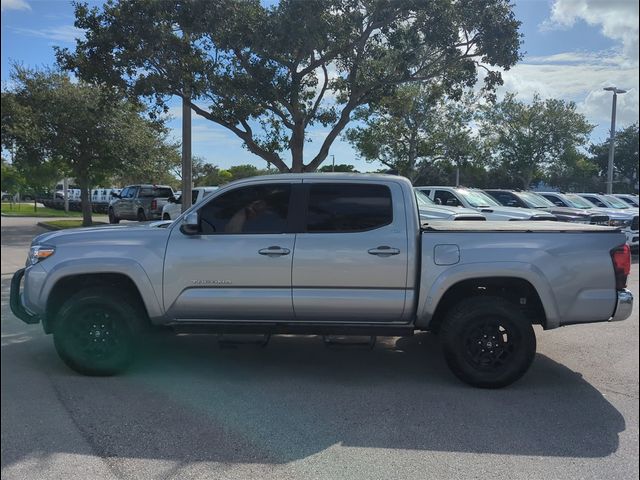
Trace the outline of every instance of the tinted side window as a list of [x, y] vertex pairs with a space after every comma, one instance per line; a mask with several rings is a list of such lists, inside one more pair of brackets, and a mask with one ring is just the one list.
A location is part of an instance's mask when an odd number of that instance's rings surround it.
[[597, 206], [606, 208], [606, 205], [601, 201], [598, 198], [589, 196], [585, 196], [582, 198], [586, 198], [589, 201], [593, 203]]
[[163, 188], [141, 187], [139, 197], [152, 198], [167, 198], [173, 194], [172, 190], [168, 188]]
[[136, 194], [138, 190], [138, 187], [129, 187], [127, 193], [126, 198], [135, 198]]
[[258, 233], [268, 234], [283, 233], [287, 231], [287, 223], [291, 190], [291, 184], [269, 184], [238, 188], [224, 194], [210, 201], [199, 210], [201, 233], [206, 234], [243, 234]]
[[517, 206], [515, 207], [521, 206], [519, 201], [513, 194], [506, 192], [491, 192], [490, 196], [492, 196], [501, 204], [505, 206]]
[[125, 188], [120, 192], [121, 198], [127, 198], [129, 190], [129, 188]]
[[557, 206], [563, 207], [566, 206], [563, 201], [556, 197], [552, 195], [547, 195], [543, 193], [541, 195], [545, 198], [553, 203]]
[[455, 206], [459, 206], [460, 204], [459, 200], [451, 192], [440, 190], [436, 190], [434, 197], [434, 199], [439, 199], [442, 205]]
[[306, 219], [306, 232], [350, 232], [371, 230], [390, 224], [393, 219], [391, 193], [388, 187], [381, 185], [353, 184], [339, 183], [341, 184], [312, 184], [310, 190], [308, 208]]

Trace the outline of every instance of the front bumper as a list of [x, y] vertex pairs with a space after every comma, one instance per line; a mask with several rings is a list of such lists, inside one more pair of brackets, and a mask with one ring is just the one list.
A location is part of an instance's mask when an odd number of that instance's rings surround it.
[[627, 229], [622, 231], [625, 233], [626, 238], [626, 242], [630, 247], [635, 248], [639, 246], [639, 231], [637, 230], [633, 230]]
[[28, 311], [23, 305], [20, 290], [21, 282], [25, 272], [25, 268], [22, 268], [14, 273], [11, 281], [10, 294], [10, 308], [14, 315], [28, 324], [37, 324], [40, 320], [38, 316]]
[[633, 301], [634, 299], [632, 293], [628, 289], [624, 289], [617, 292], [617, 301], [615, 310], [613, 315], [610, 321], [621, 321], [629, 318], [632, 312], [633, 308]]

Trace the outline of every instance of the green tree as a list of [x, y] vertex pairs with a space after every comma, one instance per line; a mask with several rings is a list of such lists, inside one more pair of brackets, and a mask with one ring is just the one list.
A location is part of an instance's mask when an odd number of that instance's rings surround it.
[[3, 93], [2, 142], [14, 146], [16, 168], [25, 172], [56, 172], [56, 176], [74, 177], [81, 190], [83, 225], [88, 225], [92, 223], [89, 191], [92, 185], [99, 185], [119, 171], [137, 168], [137, 163], [161, 154], [172, 148], [164, 143], [167, 132], [160, 121], [150, 121], [142, 116], [143, 110], [139, 104], [125, 101], [111, 90], [73, 81], [65, 74], [53, 71], [39, 71], [16, 67], [12, 73], [12, 89]]
[[[639, 178], [639, 151], [640, 131], [639, 124], [636, 123], [616, 132], [614, 158], [614, 190], [621, 192], [626, 192], [630, 193], [637, 192], [637, 186]], [[591, 157], [591, 161], [596, 165], [597, 173], [601, 178], [604, 186], [607, 174], [609, 149], [609, 142], [608, 140], [599, 144], [592, 145], [589, 150]]]
[[25, 184], [25, 179], [17, 169], [10, 163], [3, 158], [1, 160], [1, 184], [0, 188], [4, 194], [4, 192], [14, 195], [20, 191]]
[[327, 165], [323, 166], [318, 169], [319, 172], [332, 172], [355, 173], [359, 173], [353, 165], [347, 164], [338, 164], [334, 166], [332, 165]]
[[393, 94], [358, 110], [355, 117], [363, 123], [346, 131], [345, 137], [356, 149], [360, 157], [370, 162], [379, 162], [415, 183], [434, 173], [431, 167], [434, 163], [452, 165], [454, 169], [466, 166], [474, 158], [479, 157], [477, 141], [471, 130], [471, 124], [476, 98], [469, 94], [463, 95], [459, 101], [443, 96], [442, 87], [425, 84], [414, 84], [401, 87]]
[[598, 165], [584, 153], [572, 148], [565, 151], [549, 168], [544, 180], [549, 184], [568, 191], [600, 191], [603, 185], [598, 177]]
[[[138, 97], [149, 98], [160, 110], [172, 95], [187, 99], [195, 113], [230, 130], [241, 139], [245, 147], [282, 171], [315, 171], [326, 158], [332, 144], [348, 123], [354, 110], [392, 92], [401, 84], [437, 80], [450, 95], [476, 83], [478, 66], [488, 71], [484, 81], [489, 89], [501, 82], [499, 68], [507, 69], [519, 60], [520, 35], [510, 0], [305, 0], [283, 0], [272, 6], [263, 6], [261, 0], [175, 1], [113, 0], [99, 8], [80, 3], [75, 6], [76, 25], [87, 35], [77, 42], [75, 51], [57, 50], [58, 62], [88, 81], [117, 86]], [[316, 123], [329, 129], [315, 157], [305, 159], [304, 150], [307, 129]], [[282, 157], [288, 150], [290, 159]]]
[[556, 99], [542, 100], [537, 93], [529, 104], [516, 100], [515, 94], [509, 93], [499, 103], [488, 103], [481, 110], [479, 117], [481, 135], [485, 141], [487, 149], [491, 152], [495, 168], [501, 169], [517, 180], [521, 188], [529, 188], [533, 178], [544, 176], [553, 164], [570, 151], [586, 145], [589, 135], [593, 128], [582, 114], [577, 112], [575, 103]]

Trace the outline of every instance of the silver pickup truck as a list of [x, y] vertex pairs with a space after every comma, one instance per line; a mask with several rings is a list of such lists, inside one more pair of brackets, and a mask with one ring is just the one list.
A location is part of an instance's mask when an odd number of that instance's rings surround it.
[[420, 224], [416, 197], [408, 180], [397, 176], [345, 174], [285, 174], [245, 179], [225, 186], [181, 215], [176, 221], [51, 232], [34, 238], [25, 269], [17, 271], [12, 280], [10, 300], [12, 311], [27, 323], [42, 322], [45, 333], [53, 333], [55, 347], [66, 364], [81, 374], [108, 375], [121, 371], [131, 362], [137, 342], [151, 326], [169, 326], [177, 332], [401, 336], [429, 330], [439, 335], [448, 365], [460, 379], [474, 386], [494, 388], [511, 384], [526, 372], [535, 356], [536, 340], [532, 324], [549, 330], [564, 325], [627, 319], [632, 309], [633, 297], [625, 287], [631, 259], [624, 235], [617, 228], [552, 222], [528, 221], [516, 222], [436, 221]]

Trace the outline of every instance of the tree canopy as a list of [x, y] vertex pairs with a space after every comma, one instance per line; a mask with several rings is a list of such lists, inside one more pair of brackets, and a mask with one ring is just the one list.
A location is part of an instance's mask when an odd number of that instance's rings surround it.
[[587, 121], [583, 114], [577, 112], [575, 103], [556, 99], [543, 100], [536, 94], [530, 104], [517, 100], [514, 94], [510, 93], [501, 101], [495, 104], [489, 103], [484, 106], [479, 117], [480, 131], [495, 167], [504, 169], [517, 179], [521, 188], [528, 188], [536, 175], [546, 173], [551, 166], [572, 151], [587, 144], [589, 135], [593, 128]]
[[[519, 60], [520, 33], [509, 0], [283, 0], [270, 7], [263, 6], [259, 0], [235, 0], [201, 1], [110, 0], [101, 8], [75, 3], [76, 26], [87, 36], [77, 41], [75, 51], [57, 50], [59, 64], [77, 73], [83, 80], [115, 86], [152, 102], [159, 109], [166, 108], [168, 99], [175, 95], [189, 101], [194, 112], [230, 130], [241, 139], [247, 149], [283, 171], [315, 171], [327, 157], [330, 147], [348, 123], [354, 110], [389, 94], [405, 83], [435, 81], [450, 95], [458, 95], [463, 88], [476, 84], [481, 69], [488, 91], [501, 82], [500, 69], [508, 69]], [[316, 155], [305, 159], [304, 151], [308, 129], [318, 124], [328, 130]]]
[[144, 110], [141, 105], [125, 100], [111, 90], [80, 82], [74, 82], [65, 74], [55, 71], [41, 71], [15, 67], [12, 73], [13, 89], [2, 92], [2, 137], [3, 147], [12, 147], [14, 152], [14, 165], [31, 181], [44, 176], [51, 184], [61, 177], [74, 177], [80, 187], [83, 212], [83, 225], [91, 224], [90, 188], [108, 180], [119, 171], [131, 172], [144, 167], [151, 158], [160, 158], [162, 163], [180, 160], [176, 150], [165, 142], [168, 133], [161, 121], [152, 121], [142, 115]]
[[421, 178], [434, 163], [447, 163], [456, 166], [464, 165], [477, 155], [478, 147], [476, 139], [471, 131], [470, 123], [474, 114], [474, 97], [468, 92], [458, 100], [443, 96], [441, 87], [422, 83], [402, 86], [392, 95], [358, 109], [354, 117], [360, 121], [360, 125], [346, 130], [345, 137], [355, 148], [361, 158], [371, 162], [378, 161], [414, 182]]

